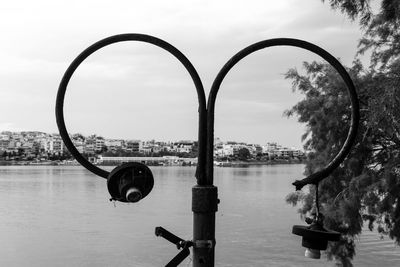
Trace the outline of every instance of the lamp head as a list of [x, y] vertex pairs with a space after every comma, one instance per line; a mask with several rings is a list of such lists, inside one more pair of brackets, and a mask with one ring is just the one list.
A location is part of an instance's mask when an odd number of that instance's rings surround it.
[[314, 220], [309, 226], [305, 226], [297, 225], [293, 226], [292, 233], [297, 235], [302, 236], [302, 246], [306, 248], [305, 255], [306, 257], [315, 259], [319, 259], [321, 255], [320, 250], [326, 250], [327, 248], [328, 241], [338, 241], [340, 238], [340, 233], [335, 231], [328, 230], [324, 228], [320, 220]]
[[107, 181], [107, 186], [112, 200], [115, 200], [123, 202], [130, 202], [134, 203], [139, 201], [148, 195], [152, 189], [154, 184], [154, 179], [152, 174], [149, 168], [145, 165], [141, 163], [133, 162], [125, 163], [115, 168], [109, 175]]

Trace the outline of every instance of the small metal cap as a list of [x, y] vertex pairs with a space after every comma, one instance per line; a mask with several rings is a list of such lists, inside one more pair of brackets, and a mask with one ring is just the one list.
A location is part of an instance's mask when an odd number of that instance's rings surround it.
[[316, 249], [306, 248], [305, 253], [305, 257], [313, 259], [320, 259], [321, 255], [320, 250]]
[[131, 203], [137, 202], [142, 198], [142, 194], [140, 190], [134, 187], [132, 187], [128, 189], [126, 193], [126, 200], [129, 202], [133, 202]]

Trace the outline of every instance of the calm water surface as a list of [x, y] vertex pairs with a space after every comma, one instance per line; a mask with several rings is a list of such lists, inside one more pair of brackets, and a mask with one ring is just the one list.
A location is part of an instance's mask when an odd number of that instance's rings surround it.
[[[191, 199], [191, 188], [195, 183], [194, 175], [195, 169], [191, 167], [151, 167], [155, 180], [155, 187], [147, 198], [136, 204], [110, 203], [105, 179], [96, 176], [80, 167], [13, 167], [0, 167], [0, 235], [1, 239], [0, 266], [133, 266], [146, 267], [163, 266], [178, 252], [174, 246], [163, 239], [154, 236], [154, 227], [162, 226], [185, 239], [190, 239], [192, 228]], [[242, 168], [215, 168], [215, 182], [219, 189], [219, 197], [221, 201], [217, 215], [217, 239], [216, 258], [217, 266], [334, 266], [324, 260], [312, 260], [304, 258], [304, 249], [300, 246], [301, 238], [291, 234], [292, 224], [303, 224], [293, 207], [286, 205], [284, 197], [294, 189], [291, 182], [302, 177], [303, 165], [277, 165]], [[389, 240], [380, 240], [376, 233], [366, 232], [359, 239], [355, 266], [400, 266], [400, 250]], [[191, 266], [189, 258], [180, 266]]]

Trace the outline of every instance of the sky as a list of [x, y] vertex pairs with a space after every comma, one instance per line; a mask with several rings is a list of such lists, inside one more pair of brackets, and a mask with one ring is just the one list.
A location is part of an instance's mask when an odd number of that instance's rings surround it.
[[[353, 61], [358, 41], [361, 35], [357, 22], [351, 22], [344, 15], [318, 0], [283, 0], [279, 1], [249, 0], [244, 1], [178, 0], [163, 1], [159, 0], [140, 1], [72, 0], [64, 1], [46, 0], [3, 1], [0, 8], [0, 131], [9, 130], [13, 131], [32, 130], [53, 133], [58, 132], [55, 117], [55, 102], [59, 83], [68, 66], [79, 53], [95, 42], [112, 35], [124, 33], [144, 33], [163, 39], [179, 49], [192, 63], [201, 77], [207, 98], [212, 83], [219, 70], [237, 52], [253, 43], [270, 38], [286, 37], [302, 39], [313, 43], [323, 48], [347, 65]], [[70, 133], [97, 134], [108, 138], [172, 140], [196, 140], [198, 131], [197, 94], [191, 78], [180, 62], [167, 52], [155, 46], [138, 42], [125, 42], [111, 45], [93, 54], [77, 69], [67, 89], [64, 111], [67, 128]], [[284, 80], [284, 73], [294, 67], [301, 70], [302, 61], [321, 60], [318, 56], [297, 48], [285, 47], [275, 47], [256, 52], [245, 58], [230, 71], [222, 84], [216, 101], [215, 122], [215, 136], [224, 141], [239, 141], [261, 144], [276, 142], [289, 147], [302, 147], [301, 137], [306, 127], [298, 122], [296, 118], [285, 118], [282, 113], [304, 97], [291, 91], [291, 80]]]

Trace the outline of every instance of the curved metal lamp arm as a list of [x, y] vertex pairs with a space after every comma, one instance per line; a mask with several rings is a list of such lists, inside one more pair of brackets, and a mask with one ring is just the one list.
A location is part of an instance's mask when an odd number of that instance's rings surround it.
[[359, 122], [359, 106], [357, 94], [353, 83], [348, 73], [338, 60], [322, 48], [308, 42], [302, 40], [287, 38], [279, 38], [275, 39], [270, 39], [255, 43], [247, 47], [240, 51], [235, 55], [225, 64], [216, 77], [212, 85], [207, 104], [207, 162], [206, 175], [208, 184], [213, 184], [213, 163], [214, 121], [215, 103], [218, 91], [227, 73], [242, 59], [254, 52], [266, 48], [276, 46], [292, 46], [301, 48], [312, 52], [320, 56], [324, 59], [336, 69], [346, 84], [351, 101], [351, 122], [348, 134], [343, 146], [339, 152], [325, 168], [311, 175], [304, 179], [296, 181], [292, 184], [296, 186], [296, 190], [300, 190], [304, 185], [311, 184], [316, 184], [323, 179], [330, 175], [343, 161], [350, 151], [352, 145], [355, 141]]
[[111, 44], [126, 41], [138, 41], [152, 44], [167, 51], [177, 58], [184, 66], [189, 73], [195, 85], [198, 97], [199, 107], [199, 131], [198, 135], [199, 139], [198, 164], [196, 175], [199, 183], [205, 179], [201, 176], [206, 172], [202, 171], [205, 167], [205, 131], [200, 130], [206, 128], [206, 103], [203, 85], [197, 72], [189, 60], [176, 48], [170, 44], [162, 40], [152, 36], [143, 34], [132, 33], [130, 34], [125, 34], [115, 35], [101, 40], [95, 43], [83, 51], [70, 65], [66, 71], [60, 83], [57, 95], [55, 111], [56, 113], [56, 119], [60, 134], [66, 146], [71, 153], [80, 164], [90, 171], [99, 176], [107, 179], [109, 172], [99, 168], [91, 163], [81, 155], [74, 145], [70, 138], [67, 130], [65, 124], [63, 109], [66, 90], [69, 82], [74, 72], [84, 60], [96, 51]]
[[[120, 171], [133, 172], [137, 169], [143, 171], [141, 181], [125, 179], [124, 172], [118, 176], [114, 176], [108, 172], [97, 167], [85, 159], [76, 148], [70, 138], [65, 125], [63, 110], [66, 90], [69, 82], [74, 72], [85, 59], [93, 53], [101, 48], [114, 43], [125, 41], [138, 41], [152, 44], [169, 52], [181, 62], [189, 73], [196, 88], [199, 102], [198, 163], [196, 174], [198, 186], [193, 187], [192, 200], [192, 210], [194, 215], [193, 232], [193, 241], [183, 241], [179, 238], [159, 228], [157, 233], [162, 234], [168, 240], [174, 243], [178, 242], [180, 248], [184, 249], [166, 266], [177, 266], [189, 253], [189, 246], [193, 246], [193, 266], [214, 266], [215, 228], [215, 214], [219, 202], [217, 194], [217, 188], [213, 186], [213, 160], [214, 138], [214, 114], [216, 97], [223, 80], [232, 67], [245, 57], [256, 51], [273, 46], [292, 46], [302, 48], [318, 54], [333, 66], [339, 73], [346, 85], [351, 99], [352, 112], [350, 129], [343, 146], [340, 151], [324, 169], [305, 178], [293, 183], [299, 191], [305, 184], [316, 184], [330, 174], [347, 156], [356, 137], [359, 119], [359, 108], [357, 95], [352, 80], [340, 62], [322, 48], [302, 40], [285, 38], [265, 40], [251, 45], [240, 51], [229, 60], [220, 71], [213, 82], [206, 107], [205, 93], [199, 76], [190, 61], [177, 49], [165, 41], [152, 36], [141, 34], [120, 34], [103, 39], [84, 50], [70, 65], [64, 75], [59, 86], [56, 102], [56, 118], [61, 137], [69, 150], [79, 163], [92, 172], [104, 178], [108, 178], [109, 183], [115, 180], [124, 182], [123, 186], [136, 186], [135, 182], [139, 183], [147, 176], [147, 191], [143, 191], [144, 196], [152, 187], [152, 179], [151, 172], [148, 176], [144, 175], [145, 169], [135, 165], [125, 165], [115, 169], [116, 174]], [[294, 232], [303, 235], [311, 232], [297, 227]], [[109, 187], [113, 192], [117, 190], [112, 183]], [[117, 181], [118, 190], [123, 191], [120, 187], [121, 183]], [[127, 175], [134, 178], [141, 175]], [[310, 229], [314, 231], [321, 232], [320, 229]], [[130, 201], [130, 196], [125, 198]]]

